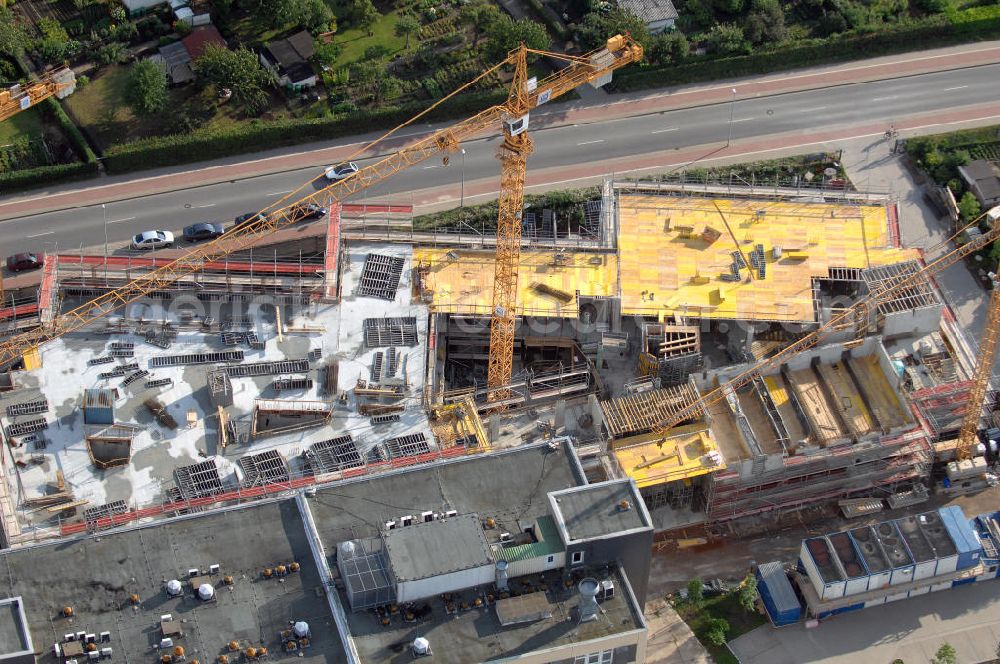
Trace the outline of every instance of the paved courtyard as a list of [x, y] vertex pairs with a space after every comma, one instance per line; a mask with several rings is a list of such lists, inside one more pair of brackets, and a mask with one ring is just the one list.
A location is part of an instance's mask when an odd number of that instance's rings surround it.
[[800, 664], [807, 663], [840, 664], [889, 664], [898, 658], [908, 664], [929, 662], [941, 644], [948, 643], [955, 647], [960, 664], [975, 664], [994, 660], [1000, 640], [1000, 584], [994, 579], [838, 616], [810, 629], [798, 624], [778, 629], [765, 625], [732, 641], [729, 645], [742, 664]]

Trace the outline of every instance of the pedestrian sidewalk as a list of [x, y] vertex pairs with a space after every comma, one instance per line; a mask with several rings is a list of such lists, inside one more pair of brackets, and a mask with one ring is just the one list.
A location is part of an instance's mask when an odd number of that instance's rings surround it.
[[647, 655], [645, 661], [648, 664], [712, 664], [713, 660], [707, 650], [697, 639], [690, 628], [680, 617], [671, 605], [664, 599], [655, 599], [646, 603], [645, 614], [648, 627]]

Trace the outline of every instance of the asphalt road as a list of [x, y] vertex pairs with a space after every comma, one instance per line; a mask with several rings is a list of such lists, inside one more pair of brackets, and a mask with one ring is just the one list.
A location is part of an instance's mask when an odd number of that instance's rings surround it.
[[[739, 98], [732, 102], [577, 125], [534, 130], [535, 152], [529, 159], [528, 169], [578, 165], [676, 148], [725, 144], [731, 131], [733, 141], [796, 131], [807, 137], [810, 131], [863, 122], [893, 122], [900, 117], [1000, 101], [1000, 64], [976, 67], [764, 97]], [[110, 247], [121, 247], [135, 232], [152, 229], [179, 230], [188, 224], [205, 221], [231, 223], [235, 215], [260, 209], [319, 174], [319, 169], [309, 168], [121, 201], [60, 211], [0, 221], [0, 256], [20, 251], [64, 251], [103, 244], [105, 226]], [[464, 176], [465, 183], [500, 177], [495, 152], [497, 136], [464, 143], [465, 155], [453, 155], [449, 167], [436, 160], [410, 168], [355, 201], [410, 203], [408, 191], [451, 184], [459, 191]]]

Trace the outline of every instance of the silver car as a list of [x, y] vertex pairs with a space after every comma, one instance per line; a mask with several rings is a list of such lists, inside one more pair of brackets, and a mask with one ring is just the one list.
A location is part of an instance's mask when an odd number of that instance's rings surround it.
[[173, 246], [174, 244], [174, 235], [168, 231], [158, 230], [142, 232], [134, 236], [131, 243], [131, 248], [137, 250], [156, 249]]

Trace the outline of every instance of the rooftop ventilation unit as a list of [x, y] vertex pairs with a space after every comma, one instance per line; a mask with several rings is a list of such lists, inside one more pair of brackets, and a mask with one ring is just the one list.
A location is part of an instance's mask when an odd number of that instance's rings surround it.
[[447, 510], [444, 514], [445, 518], [453, 517], [457, 516], [457, 510]]
[[495, 567], [495, 583], [498, 591], [504, 592], [509, 590], [508, 577], [508, 572], [509, 562], [502, 560], [496, 562]]
[[396, 528], [397, 527], [397, 523], [394, 519], [389, 521], [385, 522], [385, 528], [388, 530], [392, 530]]
[[579, 615], [579, 622], [581, 623], [596, 620], [598, 609], [596, 598], [600, 588], [599, 582], [592, 578], [585, 578], [579, 583], [578, 588], [580, 594]]
[[429, 656], [431, 653], [429, 641], [423, 637], [416, 637], [410, 646], [415, 657]]
[[296, 621], [293, 626], [293, 632], [297, 638], [308, 638], [310, 635], [310, 628], [307, 622], [303, 621]]
[[499, 536], [499, 541], [502, 542], [507, 542], [512, 540], [513, 538], [510, 532], [502, 532]]
[[214, 587], [211, 584], [205, 583], [199, 586], [197, 593], [200, 600], [205, 601], [209, 601], [213, 599], [215, 595]]
[[421, 514], [421, 520], [425, 523], [430, 522], [434, 520], [434, 511], [422, 511]]
[[170, 596], [176, 597], [181, 595], [183, 591], [183, 587], [180, 581], [173, 579], [167, 582], [165, 586], [167, 594]]
[[410, 526], [413, 522], [413, 516], [411, 515], [400, 516], [400, 525], [403, 527]]

